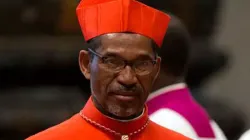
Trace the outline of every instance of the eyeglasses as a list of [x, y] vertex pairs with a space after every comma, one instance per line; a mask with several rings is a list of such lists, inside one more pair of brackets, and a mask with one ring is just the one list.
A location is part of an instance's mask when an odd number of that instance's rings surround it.
[[131, 66], [131, 67], [137, 75], [145, 75], [149, 74], [153, 71], [154, 65], [155, 65], [157, 61], [155, 60], [137, 60], [132, 63], [125, 60], [119, 57], [111, 56], [103, 56], [100, 54], [96, 52], [89, 48], [88, 51], [97, 56], [101, 59], [103, 66], [110, 71], [117, 73], [118, 73], [124, 69], [127, 65]]

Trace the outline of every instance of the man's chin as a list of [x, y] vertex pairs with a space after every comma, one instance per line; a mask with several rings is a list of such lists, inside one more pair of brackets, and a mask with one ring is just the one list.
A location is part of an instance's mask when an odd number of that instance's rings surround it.
[[[144, 106], [144, 104], [141, 104], [142, 102], [139, 97], [140, 96], [126, 97], [119, 97], [115, 95], [110, 96], [106, 101], [106, 103], [105, 107], [108, 112], [113, 115], [117, 117], [114, 118], [132, 119], [136, 117], [141, 114]], [[122, 98], [120, 100], [116, 99], [118, 98]]]
[[109, 112], [113, 115], [114, 115], [113, 117], [117, 119], [124, 120], [128, 120], [133, 119], [137, 117], [141, 114], [142, 111], [141, 111], [138, 109], [130, 107], [132, 108], [126, 108], [119, 106], [112, 106], [110, 107], [109, 108]]

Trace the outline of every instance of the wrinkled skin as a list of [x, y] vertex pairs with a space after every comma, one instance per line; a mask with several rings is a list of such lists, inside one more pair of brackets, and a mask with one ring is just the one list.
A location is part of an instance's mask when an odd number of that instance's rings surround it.
[[[133, 69], [128, 64], [121, 72], [117, 73], [112, 72], [104, 68], [101, 60], [96, 56], [91, 60], [90, 54], [86, 51], [82, 50], [79, 55], [79, 62], [81, 70], [85, 77], [90, 80], [91, 85], [91, 89], [94, 100], [96, 106], [100, 105], [103, 110], [111, 114], [120, 118], [127, 118], [131, 116], [138, 116], [142, 111], [147, 98], [154, 82], [159, 72], [160, 66], [160, 58], [157, 58], [157, 62], [154, 66], [153, 70], [150, 74], [142, 76], [136, 75]], [[114, 33], [110, 34], [106, 34], [101, 36], [101, 46], [95, 51], [104, 56], [108, 54], [113, 54], [124, 59], [125, 60], [133, 62], [134, 60], [141, 59], [147, 59], [154, 60], [155, 55], [151, 46], [152, 44], [152, 40], [148, 38], [138, 34], [124, 33]], [[126, 99], [127, 95], [129, 95], [129, 99]]]

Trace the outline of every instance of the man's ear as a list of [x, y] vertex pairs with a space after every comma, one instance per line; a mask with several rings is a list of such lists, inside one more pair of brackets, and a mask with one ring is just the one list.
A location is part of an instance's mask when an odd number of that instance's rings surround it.
[[161, 67], [161, 57], [158, 56], [157, 59], [155, 71], [156, 72], [155, 76], [153, 80], [153, 82], [154, 84], [159, 75]]
[[88, 51], [84, 50], [81, 50], [79, 54], [79, 63], [80, 69], [82, 73], [85, 77], [85, 78], [89, 80], [90, 78], [90, 62], [91, 62]]

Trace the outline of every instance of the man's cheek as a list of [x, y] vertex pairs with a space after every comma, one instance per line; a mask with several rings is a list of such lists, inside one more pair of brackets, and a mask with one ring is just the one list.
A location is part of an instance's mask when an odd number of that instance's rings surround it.
[[103, 75], [102, 75], [99, 81], [99, 82], [102, 92], [105, 92], [107, 95], [106, 91], [107, 93], [108, 91], [109, 86], [112, 86], [112, 79], [109, 75], [105, 74]]
[[154, 79], [152, 79], [148, 81], [147, 86], [147, 91], [148, 93], [151, 92], [153, 84], [154, 84], [154, 80], [153, 82]]

